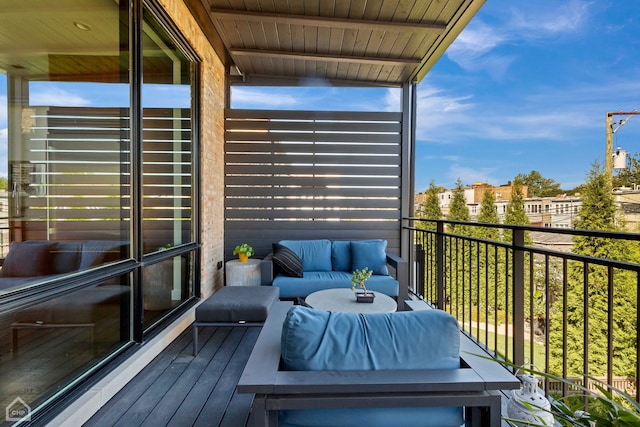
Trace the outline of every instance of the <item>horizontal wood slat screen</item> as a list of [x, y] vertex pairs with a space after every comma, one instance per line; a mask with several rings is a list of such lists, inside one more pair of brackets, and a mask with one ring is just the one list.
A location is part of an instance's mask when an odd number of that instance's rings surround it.
[[348, 240], [381, 238], [388, 240], [390, 250], [395, 253], [399, 252], [400, 233], [401, 161], [402, 145], [401, 140], [402, 114], [395, 112], [276, 111], [227, 109], [225, 124], [225, 257], [230, 258], [235, 245], [248, 241], [256, 250], [256, 256], [262, 257], [270, 252], [272, 243], [284, 239], [317, 239]]
[[[23, 175], [25, 193], [20, 202], [21, 215], [15, 219], [22, 222], [22, 239], [81, 240], [128, 236], [130, 215], [130, 190], [129, 109], [77, 107], [35, 107], [31, 119], [31, 134], [21, 162], [14, 162], [13, 173]], [[191, 130], [190, 111], [164, 108], [149, 108], [144, 110], [144, 222], [150, 228], [161, 228], [172, 235], [176, 211], [184, 211], [184, 218], [191, 218], [190, 181], [191, 165]], [[182, 196], [176, 198], [176, 190]]]

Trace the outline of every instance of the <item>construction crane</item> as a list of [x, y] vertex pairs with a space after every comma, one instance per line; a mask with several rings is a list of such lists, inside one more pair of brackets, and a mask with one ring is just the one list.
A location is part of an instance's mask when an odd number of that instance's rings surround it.
[[[613, 158], [613, 136], [632, 116], [640, 114], [637, 110], [630, 112], [607, 112], [606, 119], [606, 144], [605, 167], [606, 176], [608, 180], [612, 180]], [[619, 120], [614, 129], [613, 116], [618, 115], [627, 116], [626, 118]]]

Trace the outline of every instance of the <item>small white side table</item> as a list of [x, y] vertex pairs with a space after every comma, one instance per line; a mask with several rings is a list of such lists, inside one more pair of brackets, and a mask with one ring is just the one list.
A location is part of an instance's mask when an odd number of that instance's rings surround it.
[[250, 259], [245, 262], [241, 262], [238, 259], [227, 261], [226, 266], [226, 286], [259, 286], [261, 282], [260, 266], [261, 260], [257, 259]]

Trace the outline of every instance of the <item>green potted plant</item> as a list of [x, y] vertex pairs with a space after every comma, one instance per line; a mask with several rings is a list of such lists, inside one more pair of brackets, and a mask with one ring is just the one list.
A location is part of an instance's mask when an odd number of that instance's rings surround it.
[[363, 269], [357, 269], [352, 272], [352, 280], [351, 278], [352, 285], [351, 289], [354, 290], [357, 288], [361, 288], [364, 292], [356, 292], [356, 302], [372, 303], [375, 295], [372, 291], [367, 291], [365, 283], [372, 275], [373, 271], [366, 267]]
[[233, 255], [238, 255], [240, 262], [246, 262], [250, 256], [251, 257], [254, 253], [254, 249], [249, 244], [245, 243], [236, 246], [233, 252]]

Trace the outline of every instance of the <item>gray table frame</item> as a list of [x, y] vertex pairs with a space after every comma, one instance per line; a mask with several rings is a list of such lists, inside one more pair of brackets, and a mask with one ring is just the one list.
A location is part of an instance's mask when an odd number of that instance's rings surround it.
[[255, 345], [237, 386], [237, 392], [255, 394], [252, 415], [254, 426], [278, 426], [278, 411], [286, 409], [380, 407], [443, 406], [465, 406], [466, 426], [501, 426], [501, 390], [516, 389], [521, 385], [518, 379], [502, 366], [490, 359], [473, 343], [461, 334], [461, 368], [449, 370], [399, 370], [361, 371], [285, 371], [279, 370], [281, 334], [284, 319], [291, 304], [286, 302], [275, 302]]

